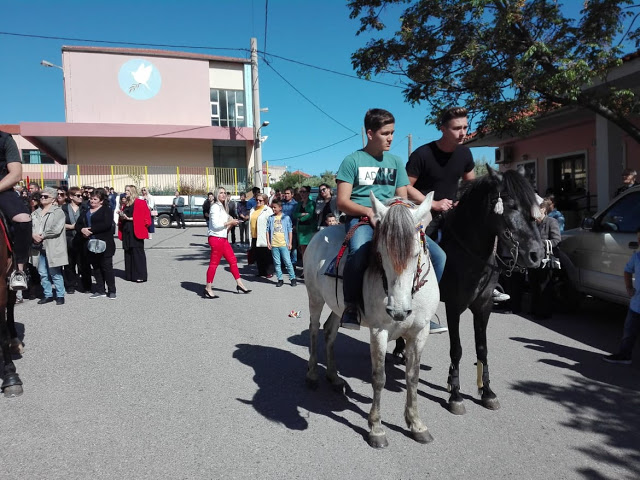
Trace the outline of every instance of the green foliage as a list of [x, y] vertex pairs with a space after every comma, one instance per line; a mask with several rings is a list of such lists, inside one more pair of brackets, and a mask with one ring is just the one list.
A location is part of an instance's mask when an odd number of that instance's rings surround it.
[[278, 182], [275, 182], [270, 185], [272, 189], [282, 191], [286, 188], [298, 188], [304, 185], [312, 187], [316, 187], [323, 183], [326, 183], [333, 188], [336, 186], [335, 175], [333, 172], [327, 170], [318, 176], [306, 177], [300, 174], [294, 174], [288, 171], [284, 173]]
[[[629, 118], [640, 113], [640, 98], [630, 89], [606, 82], [595, 88], [584, 88], [601, 82], [612, 68], [620, 65], [620, 58], [624, 52], [621, 45], [635, 40], [636, 49], [640, 43], [639, 29], [632, 20], [628, 29], [622, 28], [638, 6], [630, 0], [590, 0], [584, 2], [580, 18], [568, 18], [562, 12], [558, 1], [543, 0], [349, 0], [350, 17], [360, 19], [359, 34], [372, 32], [374, 36], [387, 32], [388, 38], [374, 38], [352, 55], [352, 62], [359, 76], [367, 78], [380, 74], [398, 74], [406, 84], [404, 96], [412, 104], [427, 102], [433, 115], [427, 120], [434, 124], [441, 111], [455, 105], [463, 105], [468, 108], [476, 130], [481, 136], [488, 131], [498, 135], [523, 134], [531, 130], [536, 123], [531, 114], [541, 114], [562, 106], [581, 106], [607, 118], [640, 142], [640, 131]], [[397, 22], [399, 29], [391, 34], [385, 21]], [[399, 17], [395, 14], [399, 5], [407, 6]]]

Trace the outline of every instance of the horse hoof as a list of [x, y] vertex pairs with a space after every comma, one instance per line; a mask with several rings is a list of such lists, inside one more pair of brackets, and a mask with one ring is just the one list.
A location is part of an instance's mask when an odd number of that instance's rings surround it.
[[449, 402], [449, 410], [452, 414], [457, 415], [462, 415], [466, 414], [466, 409], [463, 402], [454, 401], [450, 401], [452, 402]]
[[368, 442], [371, 447], [376, 448], [385, 448], [389, 446], [388, 441], [385, 434], [381, 435], [377, 435], [369, 434], [369, 437]]
[[318, 389], [318, 383], [317, 379], [312, 379], [306, 378], [306, 384], [308, 388], [314, 391]]
[[14, 398], [19, 396], [23, 394], [23, 389], [22, 385], [12, 385], [14, 386], [10, 386], [6, 387], [3, 391], [3, 394], [5, 398]]
[[490, 410], [497, 410], [500, 408], [500, 404], [497, 398], [495, 396], [491, 398], [482, 398], [481, 401], [482, 406]]
[[419, 443], [426, 444], [432, 442], [434, 439], [432, 435], [430, 434], [428, 430], [426, 430], [422, 432], [412, 432], [412, 437], [415, 441]]
[[333, 391], [337, 393], [344, 394], [345, 392], [345, 382], [340, 379], [342, 381], [335, 382], [331, 382], [331, 386]]

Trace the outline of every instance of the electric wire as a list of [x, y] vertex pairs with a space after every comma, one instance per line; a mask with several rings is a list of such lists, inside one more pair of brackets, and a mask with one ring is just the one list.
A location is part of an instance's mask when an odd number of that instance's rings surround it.
[[316, 149], [312, 151], [301, 154], [280, 158], [269, 160], [264, 160], [270, 162], [275, 162], [287, 160], [304, 156], [324, 150], [344, 142], [358, 136], [358, 133], [348, 137], [344, 139], [326, 146]]

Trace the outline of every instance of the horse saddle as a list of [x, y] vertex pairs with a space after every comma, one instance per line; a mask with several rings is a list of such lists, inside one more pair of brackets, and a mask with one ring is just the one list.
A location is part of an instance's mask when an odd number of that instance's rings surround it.
[[338, 270], [338, 268], [340, 260], [339, 258], [340, 254], [334, 258], [327, 266], [324, 272], [324, 275], [335, 278], [342, 279], [343, 279], [343, 276], [339, 275]]

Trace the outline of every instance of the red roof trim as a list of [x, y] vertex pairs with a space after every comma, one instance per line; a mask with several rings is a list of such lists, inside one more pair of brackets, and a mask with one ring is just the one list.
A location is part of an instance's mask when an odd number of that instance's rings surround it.
[[0, 124], [0, 131], [13, 135], [19, 135], [20, 133], [20, 129], [19, 125], [15, 124]]
[[150, 56], [174, 58], [180, 58], [196, 60], [228, 62], [250, 64], [250, 60], [246, 59], [202, 54], [166, 50], [146, 49], [122, 48], [99, 47], [85, 46], [63, 46], [62, 51], [74, 52], [97, 53], [143, 56]]

